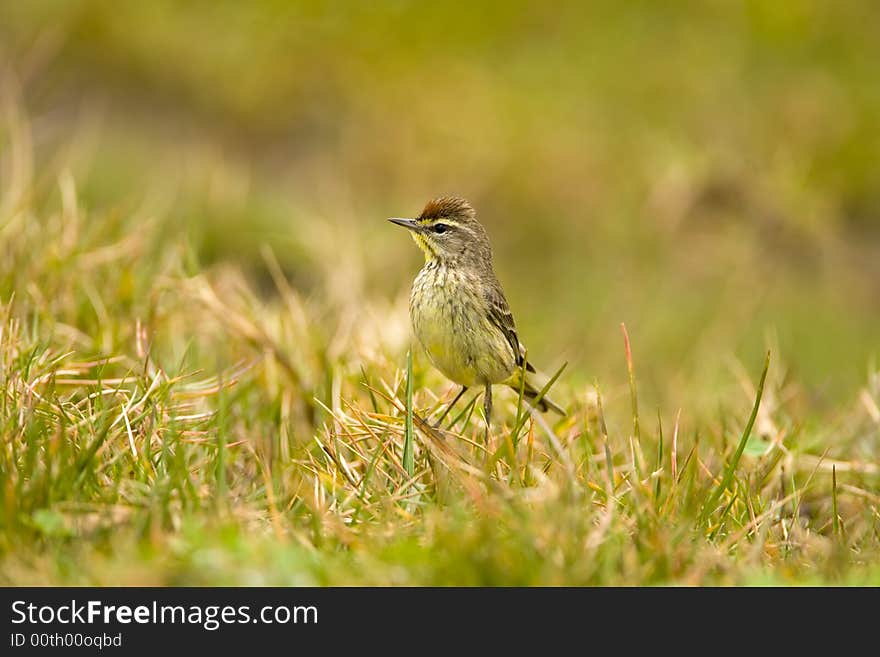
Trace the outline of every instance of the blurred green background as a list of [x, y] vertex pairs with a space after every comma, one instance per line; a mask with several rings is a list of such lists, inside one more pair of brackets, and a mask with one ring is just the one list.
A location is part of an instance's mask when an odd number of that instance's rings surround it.
[[271, 295], [260, 246], [269, 243], [295, 286], [330, 309], [403, 303], [421, 258], [409, 239], [383, 221], [387, 216], [415, 214], [430, 197], [454, 193], [471, 199], [493, 240], [497, 268], [531, 355], [548, 370], [568, 359], [567, 381], [582, 386], [596, 380], [625, 395], [625, 372], [619, 322], [629, 326], [643, 396], [649, 404], [716, 405], [722, 386], [734, 386], [735, 358], [755, 373], [768, 346], [819, 409], [853, 397], [880, 345], [880, 84], [880, 5], [873, 2], [521, 2], [475, 3], [394, 1], [376, 4], [305, 2], [69, 2], [0, 2], [0, 60], [7, 94], [15, 93], [31, 120], [37, 163], [66, 148], [83, 206], [100, 211], [169, 215], [175, 236], [193, 241], [201, 264], [236, 263]]

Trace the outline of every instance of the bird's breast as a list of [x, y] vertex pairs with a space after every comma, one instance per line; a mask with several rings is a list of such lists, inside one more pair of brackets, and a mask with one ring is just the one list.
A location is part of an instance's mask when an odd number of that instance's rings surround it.
[[455, 382], [466, 386], [499, 382], [509, 377], [514, 367], [514, 358], [510, 347], [503, 335], [488, 321], [488, 313], [479, 277], [475, 274], [457, 271], [430, 261], [420, 272], [414, 283], [410, 300], [410, 309], [414, 332], [434, 364], [442, 373]]

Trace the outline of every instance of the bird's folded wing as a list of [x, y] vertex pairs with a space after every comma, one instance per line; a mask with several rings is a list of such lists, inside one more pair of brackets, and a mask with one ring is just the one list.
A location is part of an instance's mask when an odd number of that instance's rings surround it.
[[[499, 287], [486, 287], [485, 298], [488, 308], [489, 322], [499, 329], [511, 346], [517, 367], [522, 367], [525, 356], [525, 349], [518, 339], [514, 319], [503, 293]], [[526, 363], [526, 369], [531, 372], [535, 371], [530, 363]]]

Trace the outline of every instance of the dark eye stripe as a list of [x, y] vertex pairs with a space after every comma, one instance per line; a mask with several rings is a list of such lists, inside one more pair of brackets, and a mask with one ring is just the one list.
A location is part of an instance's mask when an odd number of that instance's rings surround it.
[[437, 223], [432, 228], [435, 233], [441, 234], [445, 232], [448, 228], [449, 227], [445, 224], [441, 223]]

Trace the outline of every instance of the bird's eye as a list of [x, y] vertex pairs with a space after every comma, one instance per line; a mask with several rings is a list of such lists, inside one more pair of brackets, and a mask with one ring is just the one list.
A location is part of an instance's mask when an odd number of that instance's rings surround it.
[[442, 223], [438, 223], [433, 226], [433, 231], [436, 233], [441, 234], [447, 231], [448, 227], [447, 225]]

